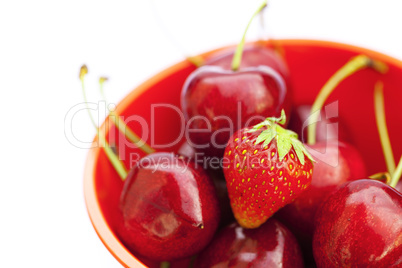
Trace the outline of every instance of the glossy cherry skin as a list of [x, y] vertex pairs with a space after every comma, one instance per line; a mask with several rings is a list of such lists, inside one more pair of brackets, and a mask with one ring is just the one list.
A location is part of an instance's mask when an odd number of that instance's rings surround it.
[[215, 190], [212, 182], [206, 174], [192, 162], [169, 153], [153, 153], [141, 159], [129, 174], [124, 186], [121, 196], [120, 207], [125, 222], [118, 230], [119, 237], [130, 250], [153, 260], [164, 261], [169, 261], [188, 257], [203, 249], [211, 240], [218, 226], [220, 214]]
[[[220, 162], [216, 166], [216, 163], [206, 162], [208, 163], [202, 163], [203, 165], [205, 164], [204, 169], [207, 174], [212, 180], [216, 190], [220, 212], [221, 217], [219, 226], [223, 227], [235, 221], [235, 219], [231, 208], [230, 201], [226, 184], [226, 180], [225, 180], [222, 168], [220, 166]], [[198, 162], [197, 159], [198, 155], [194, 148], [190, 146], [188, 142], [184, 142], [180, 147], [178, 151], [179, 154], [186, 157]]]
[[327, 143], [321, 142], [306, 147], [316, 161], [313, 168], [313, 174], [310, 187], [299, 197], [292, 203], [286, 206], [276, 214], [290, 229], [297, 237], [301, 246], [306, 259], [312, 261], [312, 255], [311, 246], [314, 229], [314, 219], [317, 209], [329, 194], [335, 189], [345, 182], [366, 177], [366, 169], [362, 158], [359, 152], [352, 146], [345, 143], [333, 141], [328, 141]]
[[[288, 85], [289, 79], [289, 73], [285, 61], [272, 49], [262, 45], [256, 44], [250, 44], [245, 46], [243, 51], [240, 69], [243, 69], [249, 67], [258, 66], [262, 65], [270, 67], [279, 73], [285, 80]], [[209, 58], [205, 60], [204, 65], [210, 65], [219, 66], [226, 70], [231, 70], [233, 57], [234, 56], [235, 48], [230, 48], [218, 52], [214, 54]]]
[[273, 267], [288, 267], [295, 268], [304, 266], [300, 250], [296, 240], [290, 231], [282, 224], [278, 220], [271, 218], [259, 228], [255, 229], [245, 229], [235, 223], [221, 230], [211, 244], [198, 256], [194, 268], [225, 267]]
[[278, 116], [283, 108], [289, 115], [290, 105], [290, 98], [283, 78], [274, 70], [268, 66], [250, 67], [236, 71], [226, 70], [216, 66], [204, 66], [199, 68], [188, 77], [183, 87], [181, 99], [182, 110], [187, 123], [189, 142], [196, 150], [208, 156], [222, 157], [227, 141], [235, 131], [246, 126], [250, 126], [262, 121], [267, 117]]
[[[328, 118], [322, 110], [321, 115], [321, 120], [318, 121], [316, 125], [316, 142], [331, 140], [338, 140], [346, 142], [349, 142], [349, 136], [346, 129], [339, 126], [339, 118], [334, 116], [335, 117], [329, 117], [331, 116], [328, 112]], [[303, 142], [307, 142], [307, 127], [309, 124], [309, 119], [311, 112], [311, 105], [302, 105], [293, 108], [289, 123], [288, 128], [294, 131], [299, 135], [299, 139]]]
[[402, 267], [402, 195], [394, 189], [381, 182], [368, 179], [364, 179], [345, 183], [328, 197], [316, 213], [316, 226], [313, 239], [313, 245], [314, 257], [319, 268], [320, 267]]
[[402, 193], [402, 180], [400, 180], [395, 187], [395, 189], [401, 193]]

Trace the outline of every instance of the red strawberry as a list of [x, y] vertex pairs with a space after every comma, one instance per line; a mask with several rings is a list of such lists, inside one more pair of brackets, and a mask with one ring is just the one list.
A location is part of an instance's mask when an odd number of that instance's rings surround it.
[[246, 228], [257, 228], [262, 224], [278, 210], [293, 201], [310, 185], [313, 167], [312, 158], [303, 145], [297, 138], [297, 134], [280, 126], [287, 119], [283, 110], [282, 116], [278, 118], [268, 118], [263, 122], [251, 128], [244, 128], [235, 133], [228, 142], [223, 159], [223, 168], [233, 212], [239, 224]]

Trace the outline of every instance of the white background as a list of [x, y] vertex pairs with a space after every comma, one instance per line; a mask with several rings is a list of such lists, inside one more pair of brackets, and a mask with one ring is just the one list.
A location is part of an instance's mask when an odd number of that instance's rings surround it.
[[[1, 102], [0, 135], [0, 267], [121, 267], [108, 252], [98, 238], [91, 225], [85, 209], [82, 186], [83, 172], [87, 150], [75, 147], [65, 138], [64, 120], [69, 109], [82, 101], [78, 72], [81, 64], [86, 63], [90, 71], [87, 79], [89, 99], [95, 103], [98, 99], [97, 78], [106, 74], [110, 79], [105, 90], [111, 102], [116, 103], [137, 85], [159, 71], [189, 55], [222, 45], [232, 44], [238, 41], [249, 18], [261, 1], [217, 0], [200, 1], [188, 0], [138, 0], [92, 1], [88, 0], [52, 1], [39, 0], [31, 1], [0, 1], [0, 98]], [[306, 38], [332, 40], [368, 47], [402, 59], [402, 1], [339, 0], [335, 1], [311, 0], [272, 0], [264, 15], [267, 28], [263, 33], [258, 23], [254, 23], [248, 36], [249, 40], [265, 35], [275, 38]], [[95, 134], [86, 113], [80, 113], [75, 117], [71, 127], [78, 140], [90, 142]]]

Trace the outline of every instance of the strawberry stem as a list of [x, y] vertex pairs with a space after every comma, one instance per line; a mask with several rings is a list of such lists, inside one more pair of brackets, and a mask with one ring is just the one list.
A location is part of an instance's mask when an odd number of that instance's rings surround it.
[[[109, 118], [112, 118], [113, 123], [117, 126], [120, 131], [121, 132], [134, 144], [145, 153], [148, 154], [155, 152], [155, 150], [149, 145], [144, 141], [130, 129], [116, 112], [115, 112], [111, 110], [109, 113]], [[104, 88], [104, 83], [108, 79], [104, 77], [99, 78], [100, 91], [103, 101], [107, 102], [108, 103], [105, 96], [103, 88]]]
[[389, 185], [394, 188], [395, 188], [402, 174], [402, 156], [398, 164], [398, 165], [395, 170], [395, 171], [392, 175], [391, 181]]
[[377, 71], [381, 73], [385, 73], [388, 69], [387, 65], [379, 61], [374, 60], [364, 55], [359, 55], [354, 57], [342, 67], [332, 76], [330, 78], [322, 88], [317, 96], [315, 101], [312, 106], [309, 120], [310, 123], [308, 127], [308, 144], [311, 145], [315, 144], [316, 140], [316, 122], [319, 115], [318, 111], [320, 111], [328, 97], [339, 84], [343, 80], [359, 70], [370, 67]]
[[374, 98], [375, 112], [377, 128], [379, 134], [380, 140], [388, 171], [392, 175], [395, 170], [395, 161], [394, 159], [388, 132], [386, 121], [384, 102], [383, 86], [383, 82], [378, 82], [375, 86], [374, 94]]
[[90, 111], [86, 95], [84, 79], [86, 74], [88, 73], [88, 68], [84, 65], [83, 65], [80, 70], [79, 79], [80, 77], [83, 96], [84, 100], [87, 107], [87, 110], [90, 117], [91, 121], [97, 132], [97, 136], [99, 137], [98, 142], [99, 140], [99, 145], [101, 148], [103, 147], [106, 154], [109, 160], [122, 180], [125, 180], [127, 176], [127, 171], [124, 165], [116, 155], [113, 151], [109, 144], [106, 140], [106, 138], [102, 131], [99, 128], [95, 122], [95, 121]]
[[255, 17], [256, 16], [267, 6], [267, 0], [263, 0], [262, 4], [261, 4], [252, 16], [246, 27], [241, 40], [236, 49], [235, 53], [233, 57], [232, 64], [232, 69], [233, 71], [237, 71], [239, 69], [241, 62], [243, 52], [245, 41], [246, 34], [248, 30], [251, 23]]

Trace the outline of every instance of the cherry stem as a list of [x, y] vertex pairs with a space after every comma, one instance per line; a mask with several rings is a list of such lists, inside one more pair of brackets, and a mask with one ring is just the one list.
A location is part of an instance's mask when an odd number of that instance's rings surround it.
[[202, 66], [203, 64], [204, 66], [204, 59], [200, 56], [187, 56], [186, 59], [195, 66], [198, 67]]
[[391, 145], [388, 132], [386, 121], [384, 102], [383, 86], [383, 82], [377, 82], [376, 86], [375, 84], [374, 96], [375, 114], [377, 127], [384, 156], [388, 171], [392, 175], [395, 171], [395, 162]]
[[244, 32], [241, 40], [236, 49], [232, 62], [232, 66], [231, 66], [233, 71], [237, 71], [239, 69], [241, 62], [243, 52], [245, 41], [246, 34], [248, 30], [251, 23], [255, 17], [256, 16], [267, 6], [267, 0], [264, 0], [262, 3], [255, 12], [248, 23], [246, 28]]
[[354, 57], [349, 61], [342, 67], [332, 76], [330, 78], [322, 88], [316, 98], [312, 106], [309, 119], [308, 134], [308, 139], [307, 141], [309, 145], [315, 144], [316, 140], [316, 122], [321, 112], [319, 112], [322, 108], [325, 102], [330, 95], [337, 86], [346, 78], [358, 71], [362, 69], [370, 67], [377, 71], [381, 73], [385, 73], [388, 69], [387, 65], [379, 61], [374, 60], [364, 55], [359, 55]]
[[122, 180], [126, 179], [128, 173], [123, 163], [117, 156], [113, 151], [106, 139], [105, 135], [103, 133], [97, 125], [91, 113], [89, 108], [85, 89], [85, 85], [84, 81], [85, 76], [88, 72], [86, 65], [83, 65], [80, 70], [79, 79], [80, 77], [83, 95], [84, 100], [87, 107], [87, 110], [90, 117], [91, 121], [97, 132], [98, 139], [99, 143], [99, 145], [101, 148], [103, 147], [106, 154], [109, 160]]
[[389, 184], [391, 181], [391, 177], [389, 173], [387, 172], [382, 172], [374, 174], [368, 177], [375, 180], [381, 181], [387, 184]]
[[395, 170], [395, 171], [392, 175], [391, 181], [389, 185], [394, 188], [395, 188], [402, 174], [402, 156], [398, 164], [398, 165]]
[[[148, 154], [155, 152], [155, 150], [149, 145], [144, 141], [130, 129], [116, 112], [112, 110], [110, 110], [109, 115], [109, 119], [110, 117], [113, 121], [113, 122], [124, 135], [134, 144], [145, 153]], [[104, 83], [108, 79], [104, 77], [99, 78], [100, 91], [101, 95], [104, 102], [108, 103], [104, 93]]]

